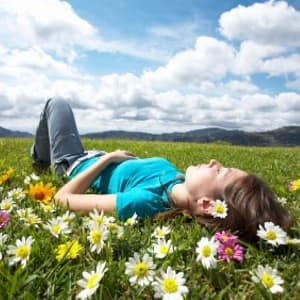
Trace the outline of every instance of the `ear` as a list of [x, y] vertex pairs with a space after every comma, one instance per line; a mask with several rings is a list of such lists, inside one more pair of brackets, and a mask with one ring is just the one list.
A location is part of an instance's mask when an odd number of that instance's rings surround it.
[[203, 196], [198, 199], [197, 200], [197, 207], [198, 213], [205, 215], [211, 215], [213, 204], [214, 206], [215, 201], [214, 199], [206, 196]]

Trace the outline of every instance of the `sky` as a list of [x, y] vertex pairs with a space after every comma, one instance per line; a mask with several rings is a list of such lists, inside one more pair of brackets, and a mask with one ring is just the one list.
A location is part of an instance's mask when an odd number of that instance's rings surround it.
[[67, 1], [51, 0], [0, 0], [0, 126], [14, 130], [19, 130], [35, 133], [41, 110], [48, 98], [59, 97], [68, 101], [73, 109], [80, 133], [97, 132], [111, 130], [141, 131], [151, 133], [180, 132], [210, 127], [221, 127], [229, 130], [264, 131], [292, 125], [300, 126], [300, 0], [285, 1], [155, 0], [71, 0]]

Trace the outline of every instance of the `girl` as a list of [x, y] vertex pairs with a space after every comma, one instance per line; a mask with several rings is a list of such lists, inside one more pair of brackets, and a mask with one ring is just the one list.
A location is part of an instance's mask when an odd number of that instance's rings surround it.
[[[54, 198], [56, 202], [75, 211], [91, 211], [95, 208], [107, 212], [116, 210], [117, 216], [121, 219], [127, 219], [135, 213], [141, 218], [150, 217], [163, 212], [169, 215], [175, 215], [179, 212], [186, 211], [197, 219], [203, 224], [221, 229], [235, 231], [242, 237], [249, 240], [255, 239], [258, 226], [266, 221], [271, 221], [287, 230], [292, 224], [292, 219], [285, 209], [279, 204], [266, 184], [259, 178], [239, 169], [226, 167], [216, 160], [212, 159], [208, 164], [193, 165], [189, 166], [184, 174], [179, 171], [168, 161], [160, 157], [141, 159], [128, 151], [118, 150], [108, 153], [101, 151], [84, 151], [79, 136], [72, 110], [68, 103], [60, 99], [49, 99], [44, 107], [36, 133], [34, 143], [31, 149], [31, 155], [36, 163], [48, 165], [53, 164], [57, 176], [67, 175], [70, 180], [56, 194]], [[212, 216], [212, 209], [217, 199], [225, 201], [228, 209], [226, 218], [216, 218]], [[84, 194], [89, 187], [93, 188], [98, 194]]]

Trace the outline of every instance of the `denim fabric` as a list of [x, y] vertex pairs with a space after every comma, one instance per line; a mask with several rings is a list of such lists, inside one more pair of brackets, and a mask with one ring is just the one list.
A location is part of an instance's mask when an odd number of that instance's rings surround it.
[[31, 150], [31, 155], [34, 161], [41, 164], [48, 165], [53, 164], [55, 171], [58, 176], [63, 176], [70, 165], [79, 158], [87, 155], [82, 145], [72, 110], [69, 104], [63, 99], [52, 98], [47, 101], [41, 114], [33, 144]]

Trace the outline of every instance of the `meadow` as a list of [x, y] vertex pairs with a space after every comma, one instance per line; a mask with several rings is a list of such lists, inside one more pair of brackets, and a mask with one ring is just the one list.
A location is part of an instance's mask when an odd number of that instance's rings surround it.
[[[17, 198], [24, 193], [16, 190], [9, 195], [14, 199], [9, 215], [9, 222], [0, 229], [0, 234], [7, 236], [0, 241], [0, 299], [75, 299], [83, 288], [77, 282], [83, 279], [83, 271], [90, 272], [95, 269], [98, 262], [105, 262], [105, 271], [91, 298], [96, 299], [155, 299], [153, 286], [132, 284], [131, 276], [126, 273], [127, 264], [136, 252], [142, 257], [147, 252], [155, 265], [153, 280], [169, 267], [177, 273], [182, 272], [188, 292], [184, 296], [188, 299], [300, 299], [300, 244], [282, 245], [275, 247], [261, 239], [255, 245], [240, 241], [244, 249], [243, 261], [230, 260], [229, 262], [218, 259], [215, 268], [206, 269], [197, 258], [196, 245], [202, 237], [211, 238], [215, 232], [202, 226], [193, 219], [186, 215], [162, 221], [147, 219], [134, 224], [129, 222], [125, 223], [107, 218], [113, 214], [98, 217], [110, 224], [102, 234], [105, 238], [99, 252], [92, 250], [87, 223], [90, 217], [79, 214], [65, 219], [69, 228], [56, 236], [44, 226], [53, 218], [64, 215], [65, 211], [57, 207], [46, 207], [33, 200], [27, 192], [23, 199]], [[225, 144], [203, 144], [151, 142], [116, 140], [95, 140], [83, 139], [85, 149], [102, 149], [108, 151], [119, 149], [129, 150], [140, 157], [162, 156], [168, 159], [180, 170], [184, 172], [189, 165], [208, 162], [212, 158], [216, 158], [225, 165], [240, 168], [263, 177], [280, 199], [286, 198], [284, 205], [291, 212], [296, 222], [289, 235], [296, 239], [300, 239], [300, 197], [295, 193], [288, 191], [287, 185], [290, 180], [300, 178], [300, 149], [284, 147], [266, 148], [232, 146]], [[9, 192], [20, 187], [23, 191], [28, 190], [28, 184], [24, 183], [26, 176], [35, 173], [43, 183], [50, 183], [57, 189], [64, 183], [63, 179], [56, 177], [50, 169], [38, 169], [33, 167], [29, 151], [33, 139], [2, 139], [0, 141], [0, 175], [5, 173], [10, 166], [13, 170], [7, 179], [0, 184], [0, 202], [8, 198]], [[268, 265], [277, 270], [282, 280], [283, 293], [273, 294], [265, 285], [252, 281], [252, 274], [259, 265]], [[167, 237], [174, 248], [163, 258], [159, 258], [149, 251], [156, 240], [153, 234], [158, 226], [168, 226], [170, 231]], [[11, 263], [10, 245], [15, 245], [17, 240], [31, 236], [33, 241], [26, 265], [22, 267], [21, 262]], [[59, 245], [64, 245], [69, 241], [77, 241], [73, 256], [68, 252], [58, 252]], [[34, 218], [28, 221], [28, 214], [32, 214]]]

